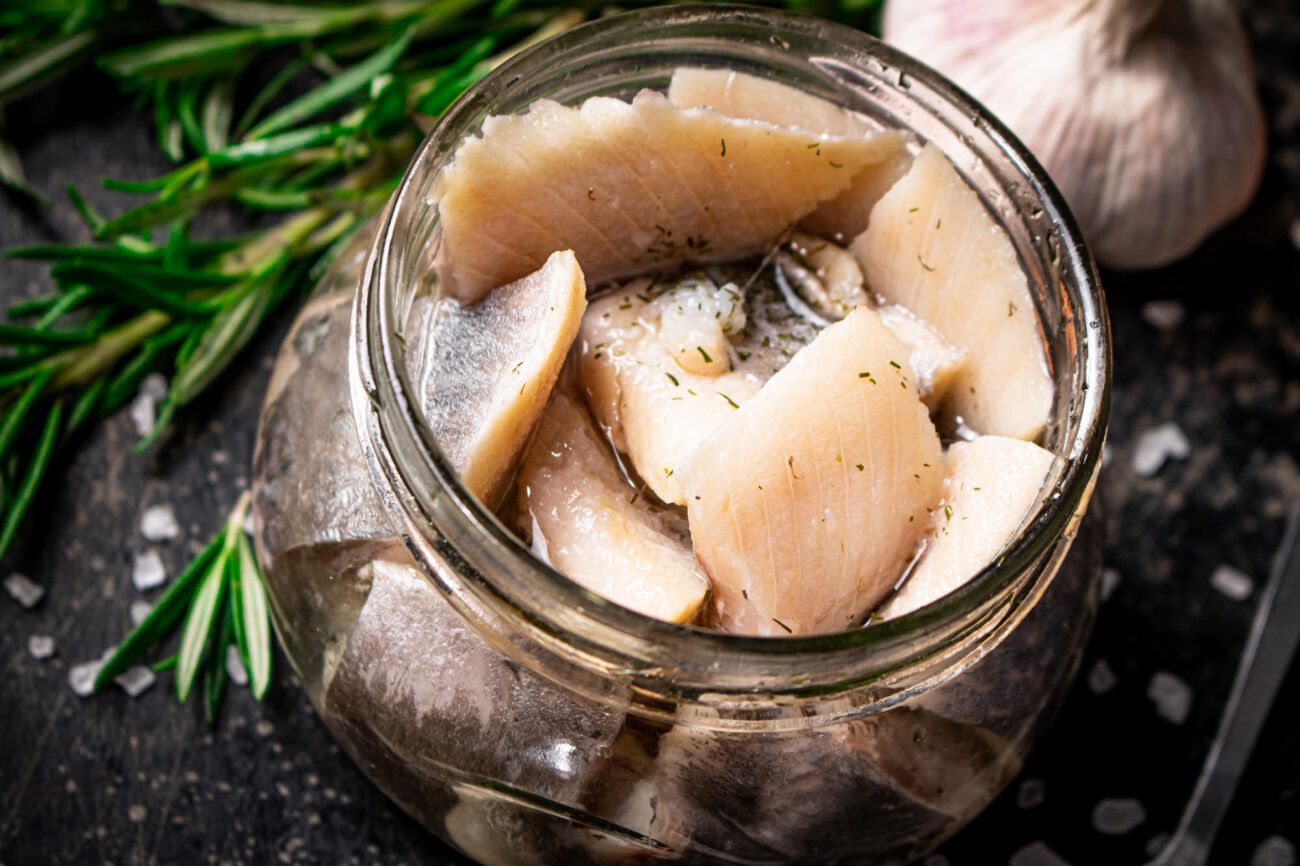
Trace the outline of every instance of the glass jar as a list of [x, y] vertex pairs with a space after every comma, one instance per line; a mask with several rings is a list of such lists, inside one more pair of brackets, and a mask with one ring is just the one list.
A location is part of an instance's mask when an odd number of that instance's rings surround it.
[[[1042, 169], [996, 120], [942, 77], [868, 36], [827, 22], [772, 10], [682, 5], [619, 15], [581, 27], [503, 64], [447, 112], [426, 140], [373, 233], [338, 260], [298, 319], [279, 357], [263, 412], [254, 485], [256, 536], [280, 638], [324, 721], [376, 784], [433, 832], [484, 863], [609, 863], [664, 859], [693, 863], [904, 862], [928, 851], [971, 819], [1014, 777], [1075, 673], [1097, 607], [1098, 521], [1083, 520], [1099, 464], [1110, 390], [1108, 327], [1099, 282], [1077, 228]], [[433, 180], [455, 149], [490, 114], [518, 112], [542, 96], [565, 102], [665, 87], [675, 66], [733, 68], [800, 87], [941, 148], [1007, 231], [1028, 275], [1056, 388], [1052, 417], [1041, 441], [1057, 457], [1030, 516], [1003, 556], [955, 592], [905, 617], [841, 634], [772, 638], [728, 635], [651, 620], [593, 595], [544, 564], [459, 483], [420, 412], [403, 333], [415, 299], [440, 292], [432, 263], [440, 239]]]

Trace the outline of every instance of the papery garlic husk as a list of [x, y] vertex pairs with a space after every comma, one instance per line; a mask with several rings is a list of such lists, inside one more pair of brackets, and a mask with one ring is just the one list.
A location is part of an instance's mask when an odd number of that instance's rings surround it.
[[1189, 254], [1212, 232], [1242, 211], [1253, 197], [1263, 169], [1266, 132], [1245, 34], [1228, 2], [1218, 0], [888, 0], [883, 21], [885, 39], [953, 79], [1004, 121], [1038, 158], [1063, 193], [1098, 261], [1116, 268], [1148, 268], [1167, 264]]

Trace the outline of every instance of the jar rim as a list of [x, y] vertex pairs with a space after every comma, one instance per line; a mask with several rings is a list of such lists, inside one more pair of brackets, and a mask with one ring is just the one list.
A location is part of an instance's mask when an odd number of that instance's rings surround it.
[[[760, 681], [796, 690], [823, 690], [849, 680], [866, 681], [960, 640], [1071, 530], [1087, 502], [1101, 458], [1110, 398], [1110, 332], [1102, 290], [1094, 262], [1063, 199], [1035, 158], [987, 109], [934, 70], [863, 32], [807, 15], [757, 7], [695, 4], [638, 10], [591, 21], [517, 55], [487, 75], [444, 113], [415, 155], [374, 237], [355, 305], [351, 355], [354, 419], [377, 483], [398, 487], [397, 510], [417, 558], [443, 591], [457, 594], [463, 604], [486, 603], [492, 610], [514, 612], [537, 635], [559, 641], [589, 661], [637, 675], [649, 672], [704, 690]], [[663, 31], [700, 21], [767, 27], [774, 34], [802, 33], [841, 44], [861, 58], [933, 92], [971, 122], [965, 134], [983, 137], [1012, 164], [1048, 220], [1059, 230], [1055, 266], [1060, 290], [1077, 310], [1070, 323], [1081, 357], [1071, 395], [1073, 431], [1058, 445], [1054, 489], [1040, 499], [1000, 557], [952, 592], [909, 614], [863, 628], [822, 634], [769, 637], [730, 634], [656, 620], [595, 595], [531, 554], [525, 544], [466, 489], [440, 452], [408, 378], [403, 345], [395, 338], [395, 296], [401, 289], [393, 262], [407, 211], [429, 206], [421, 182], [430, 164], [448, 157], [461, 137], [452, 130], [472, 129], [511, 85], [569, 53], [610, 39]], [[455, 538], [476, 538], [496, 568], [473, 568], [464, 559]], [[454, 560], [464, 585], [450, 588], [427, 559]], [[703, 670], [727, 670], [732, 676], [719, 678], [702, 674]], [[702, 663], [678, 668], [671, 661], [689, 659]]]

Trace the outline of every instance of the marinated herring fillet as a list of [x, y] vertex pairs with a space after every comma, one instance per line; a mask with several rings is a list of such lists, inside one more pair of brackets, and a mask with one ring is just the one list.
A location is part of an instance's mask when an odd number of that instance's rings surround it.
[[531, 542], [534, 553], [592, 592], [646, 615], [671, 622], [686, 622], [693, 618], [708, 593], [708, 583], [698, 571], [690, 545], [679, 539], [686, 534], [684, 524], [677, 538], [665, 531], [668, 524], [682, 519], [672, 512], [652, 512], [620, 473], [610, 449], [581, 403], [557, 386], [540, 421], [521, 468], [518, 481], [520, 522], [530, 527]]
[[892, 146], [892, 139], [836, 136], [728, 118], [710, 109], [678, 110], [662, 94], [644, 90], [630, 103], [598, 96], [575, 108], [540, 99], [524, 114], [487, 117], [480, 137], [464, 140], [436, 182], [433, 197], [438, 203], [443, 239], [438, 255], [439, 278], [446, 292], [467, 302], [537, 269], [553, 250], [572, 248], [590, 284], [672, 268], [686, 260], [721, 262], [764, 252], [786, 229], [823, 202], [846, 190], [855, 175]]
[[851, 187], [832, 200], [824, 202], [802, 220], [801, 226], [808, 231], [833, 239], [850, 240], [866, 228], [872, 206], [909, 168], [912, 158], [901, 133], [880, 129], [863, 117], [854, 115], [832, 103], [790, 86], [736, 71], [683, 67], [674, 71], [668, 91], [669, 101], [681, 108], [709, 107], [726, 116], [835, 135], [867, 137], [881, 145], [877, 157], [854, 176]]
[[492, 508], [496, 506], [508, 487], [515, 463], [547, 401], [577, 332], [586, 306], [585, 280], [573, 253], [568, 251], [553, 253], [538, 271], [489, 293], [481, 302], [468, 307], [453, 299], [439, 299], [431, 308], [422, 347], [427, 356], [425, 411], [439, 446], [472, 492]]
[[1052, 384], [1026, 277], [1009, 238], [945, 157], [934, 146], [926, 145], [906, 175], [873, 208], [868, 229], [850, 244], [864, 271], [869, 289], [903, 306], [937, 329], [951, 344], [967, 354], [966, 363], [952, 379], [947, 407], [978, 432], [1031, 440], [1044, 428], [1052, 402]]
[[594, 415], [652, 491], [667, 504], [686, 504], [677, 468], [691, 451], [761, 388], [775, 370], [816, 334], [812, 327], [775, 308], [778, 301], [752, 286], [747, 299], [732, 282], [719, 286], [704, 275], [690, 275], [665, 290], [657, 290], [649, 279], [635, 280], [591, 304], [580, 330], [582, 384]]
[[936, 511], [929, 523], [927, 549], [900, 589], [879, 608], [878, 613], [887, 618], [900, 616], [924, 606], [959, 587], [992, 562], [1011, 539], [1034, 502], [1052, 464], [1053, 454], [1033, 444], [1012, 438], [985, 435], [972, 441], [951, 444], [945, 458], [944, 507]]
[[942, 451], [932, 423], [918, 395], [905, 346], [869, 308], [859, 308], [825, 330], [693, 452], [681, 468], [693, 543], [697, 556], [713, 583], [713, 603], [720, 628], [730, 632], [760, 635], [804, 634], [852, 629], [887, 593], [913, 557], [942, 491]]

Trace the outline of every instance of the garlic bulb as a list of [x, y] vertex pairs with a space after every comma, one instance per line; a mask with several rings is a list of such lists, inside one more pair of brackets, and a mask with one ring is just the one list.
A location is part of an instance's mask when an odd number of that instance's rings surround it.
[[1066, 198], [1098, 260], [1118, 268], [1146, 268], [1167, 264], [1193, 251], [1211, 232], [1245, 209], [1259, 182], [1264, 160], [1265, 128], [1246, 37], [1226, 0], [888, 0], [883, 21], [885, 39], [951, 77], [1004, 121], [1037, 156]]

